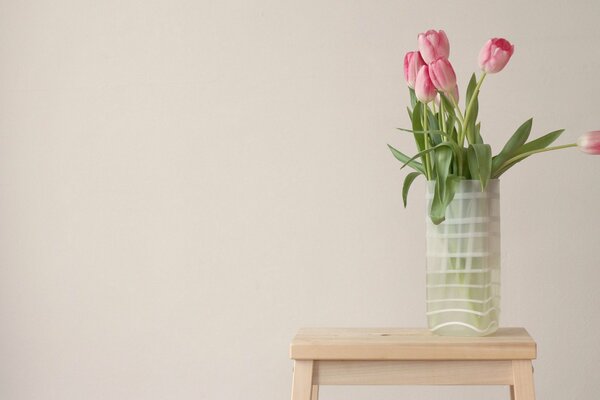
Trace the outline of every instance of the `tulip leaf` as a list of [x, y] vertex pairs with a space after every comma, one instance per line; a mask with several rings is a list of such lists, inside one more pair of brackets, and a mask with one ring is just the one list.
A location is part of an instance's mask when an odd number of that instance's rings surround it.
[[435, 189], [441, 192], [439, 194], [441, 198], [444, 198], [445, 192], [445, 186], [446, 180], [449, 174], [449, 171], [452, 160], [453, 150], [448, 146], [440, 146], [435, 153], [435, 166], [437, 174], [436, 180], [437, 184]]
[[437, 145], [441, 143], [442, 141], [442, 137], [438, 133], [440, 128], [438, 123], [438, 119], [436, 117], [434, 113], [429, 110], [427, 110], [428, 120], [428, 132], [432, 141], [433, 145]]
[[412, 172], [406, 175], [403, 185], [402, 194], [403, 204], [406, 209], [407, 203], [407, 198], [410, 187], [413, 182], [418, 176], [423, 175], [419, 172]]
[[507, 142], [499, 154], [492, 158], [492, 167], [493, 175], [495, 175], [499, 169], [504, 163], [515, 155], [527, 140], [531, 131], [532, 125], [532, 119], [530, 118], [519, 127]]
[[473, 73], [469, 81], [466, 93], [466, 104], [468, 105], [470, 102], [477, 84], [477, 81], [475, 73]]
[[476, 127], [475, 139], [475, 143], [478, 144], [483, 144], [483, 139], [480, 132], [481, 128], [481, 123], [477, 123]]
[[[413, 109], [412, 116], [412, 126], [414, 131], [423, 131], [422, 120], [422, 107], [417, 106]], [[416, 143], [418, 151], [421, 151], [425, 149], [425, 139], [423, 135], [415, 135], [414, 139]]]
[[554, 142], [564, 131], [564, 129], [560, 129], [549, 133], [525, 144], [519, 149], [518, 154], [526, 153], [528, 152], [545, 148]]
[[424, 156], [424, 155], [434, 151], [436, 149], [435, 147], [431, 147], [416, 154], [412, 157], [408, 158], [408, 160], [404, 162], [404, 163], [401, 168], [402, 169], [416, 160], [416, 158]]
[[410, 99], [411, 103], [411, 107], [414, 109], [416, 105], [418, 100], [417, 99], [414, 89], [413, 89], [409, 87]]
[[444, 93], [440, 92], [439, 91], [440, 96], [440, 100], [444, 107], [446, 111], [447, 111], [452, 114], [454, 114], [454, 106], [452, 102]]
[[[410, 129], [402, 128], [396, 128], [397, 130], [405, 132], [409, 132], [418, 135], [422, 135], [426, 133], [427, 132], [422, 130], [420, 131], [415, 131]], [[449, 137], [449, 136], [447, 133], [440, 130], [428, 130], [427, 133], [435, 133], [435, 134], [444, 136]]]
[[442, 197], [437, 187], [440, 181], [436, 179], [434, 194], [429, 212], [430, 218], [433, 224], [437, 225], [441, 223], [445, 220], [445, 215], [447, 207], [453, 199], [455, 194], [458, 183], [463, 179], [455, 175], [449, 175], [444, 183], [444, 194]]
[[472, 179], [476, 179], [480, 181], [481, 185], [481, 191], [485, 190], [491, 175], [492, 159], [492, 153], [490, 145], [486, 144], [473, 144], [469, 146], [467, 153], [468, 164]]
[[[412, 157], [407, 160], [401, 168], [401, 169], [408, 165], [412, 162], [417, 158], [429, 153], [437, 150], [444, 147], [449, 147], [459, 158], [460, 147], [455, 143], [451, 141], [441, 142], [440, 144], [422, 151], [416, 154]], [[390, 148], [392, 147], [388, 145]]]
[[422, 164], [409, 157], [398, 150], [394, 148], [388, 144], [388, 146], [395, 158], [406, 165], [408, 165], [418, 172], [424, 174], [425, 170]]
[[494, 174], [494, 178], [497, 178], [513, 166], [531, 155], [535, 154], [539, 151], [546, 148], [556, 140], [564, 131], [564, 129], [551, 132], [539, 138], [527, 143], [520, 148], [517, 154], [513, 158], [508, 160], [502, 165], [499, 168]]

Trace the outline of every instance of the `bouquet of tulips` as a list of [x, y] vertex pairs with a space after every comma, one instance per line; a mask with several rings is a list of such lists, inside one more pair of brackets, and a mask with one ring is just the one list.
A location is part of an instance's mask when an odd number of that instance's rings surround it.
[[472, 75], [467, 86], [464, 110], [459, 107], [459, 93], [455, 72], [448, 58], [450, 51], [449, 41], [444, 31], [430, 30], [418, 35], [418, 51], [407, 52], [404, 59], [404, 73], [409, 89], [411, 104], [408, 110], [413, 129], [398, 129], [413, 133], [418, 153], [411, 157], [388, 145], [394, 156], [406, 166], [411, 167], [415, 171], [408, 174], [404, 181], [402, 193], [405, 208], [407, 195], [413, 180], [423, 174], [427, 180], [435, 182], [435, 190], [429, 215], [434, 225], [444, 221], [446, 208], [453, 199], [457, 183], [461, 180], [479, 180], [483, 192], [490, 179], [497, 179], [510, 168], [533, 154], [571, 147], [579, 145], [583, 151], [594, 154], [600, 154], [600, 131], [590, 132], [584, 135], [575, 143], [549, 147], [563, 133], [563, 129], [551, 132], [534, 140], [528, 141], [532, 127], [532, 118], [523, 123], [508, 140], [500, 152], [494, 155], [489, 144], [485, 143], [481, 133], [481, 123], [477, 121], [479, 108], [478, 97], [480, 89], [487, 75], [499, 72], [506, 66], [514, 51], [514, 47], [507, 39], [495, 38], [488, 40], [480, 51], [478, 61], [481, 72], [479, 76]]

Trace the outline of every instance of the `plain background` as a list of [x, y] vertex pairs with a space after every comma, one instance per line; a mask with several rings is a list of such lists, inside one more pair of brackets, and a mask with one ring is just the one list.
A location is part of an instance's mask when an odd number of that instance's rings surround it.
[[[424, 326], [424, 181], [415, 182], [406, 211], [401, 204], [402, 172], [385, 145], [389, 142], [412, 154], [413, 140], [394, 129], [407, 126], [408, 97], [402, 74], [403, 53], [416, 48], [416, 34], [430, 28], [445, 29], [451, 41], [451, 55], [463, 93], [480, 48], [489, 37], [503, 36], [515, 43], [516, 53], [505, 70], [486, 79], [480, 99], [483, 135], [497, 151], [522, 121], [534, 116], [534, 137], [559, 128], [568, 129], [560, 143], [570, 143], [587, 130], [599, 129], [600, 2], [454, 1], [68, 1], [5, 1], [0, 2], [0, 396], [3, 400], [280, 399], [290, 396], [292, 363], [288, 358], [288, 344], [297, 329], [304, 326]], [[502, 326], [525, 326], [538, 341], [539, 357], [534, 366], [539, 399], [594, 399], [600, 391], [597, 369], [600, 362], [598, 280], [600, 160], [571, 149], [530, 158], [502, 178], [503, 251]], [[503, 387], [324, 387], [322, 399], [505, 399], [509, 393]]]

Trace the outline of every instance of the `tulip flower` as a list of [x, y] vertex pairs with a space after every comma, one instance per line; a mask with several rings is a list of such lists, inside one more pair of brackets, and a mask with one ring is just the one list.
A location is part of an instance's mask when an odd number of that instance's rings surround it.
[[415, 85], [416, 77], [419, 70], [422, 66], [426, 65], [422, 57], [418, 51], [415, 51], [406, 53], [404, 60], [404, 75], [409, 87], [414, 89]]
[[458, 86], [456, 85], [455, 84], [454, 88], [449, 91], [448, 94], [454, 98], [455, 103], [459, 104], [458, 103], [459, 99], [459, 95]]
[[506, 66], [514, 51], [514, 45], [513, 45], [505, 39], [501, 38], [492, 38], [484, 45], [479, 54], [478, 62], [481, 69], [487, 73], [496, 73], [502, 70]]
[[430, 78], [429, 69], [427, 65], [421, 67], [417, 74], [415, 85], [415, 94], [418, 100], [424, 103], [428, 103], [435, 99], [437, 92], [435, 87], [433, 83]]
[[443, 58], [439, 58], [429, 64], [429, 74], [432, 81], [437, 89], [447, 94], [457, 86], [456, 79], [456, 75], [452, 66], [448, 59]]
[[586, 133], [579, 137], [577, 141], [577, 145], [580, 149], [582, 151], [589, 154], [600, 155], [600, 131], [592, 131]]
[[443, 30], [438, 31], [432, 30], [428, 30], [427, 32], [418, 34], [418, 48], [424, 61], [429, 64], [438, 58], [449, 58], [449, 44], [447, 36]]

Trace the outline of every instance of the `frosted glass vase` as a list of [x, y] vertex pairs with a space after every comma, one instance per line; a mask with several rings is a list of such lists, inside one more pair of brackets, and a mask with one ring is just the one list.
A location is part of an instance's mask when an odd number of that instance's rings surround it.
[[[445, 221], [436, 226], [427, 217], [427, 316], [429, 329], [435, 334], [450, 336], [484, 336], [495, 332], [498, 328], [500, 309], [500, 227], [499, 180], [490, 180], [485, 191], [481, 191], [480, 181], [474, 180], [465, 180], [460, 182], [453, 200], [447, 208]], [[427, 199], [428, 211], [431, 205], [436, 182], [428, 182]]]

